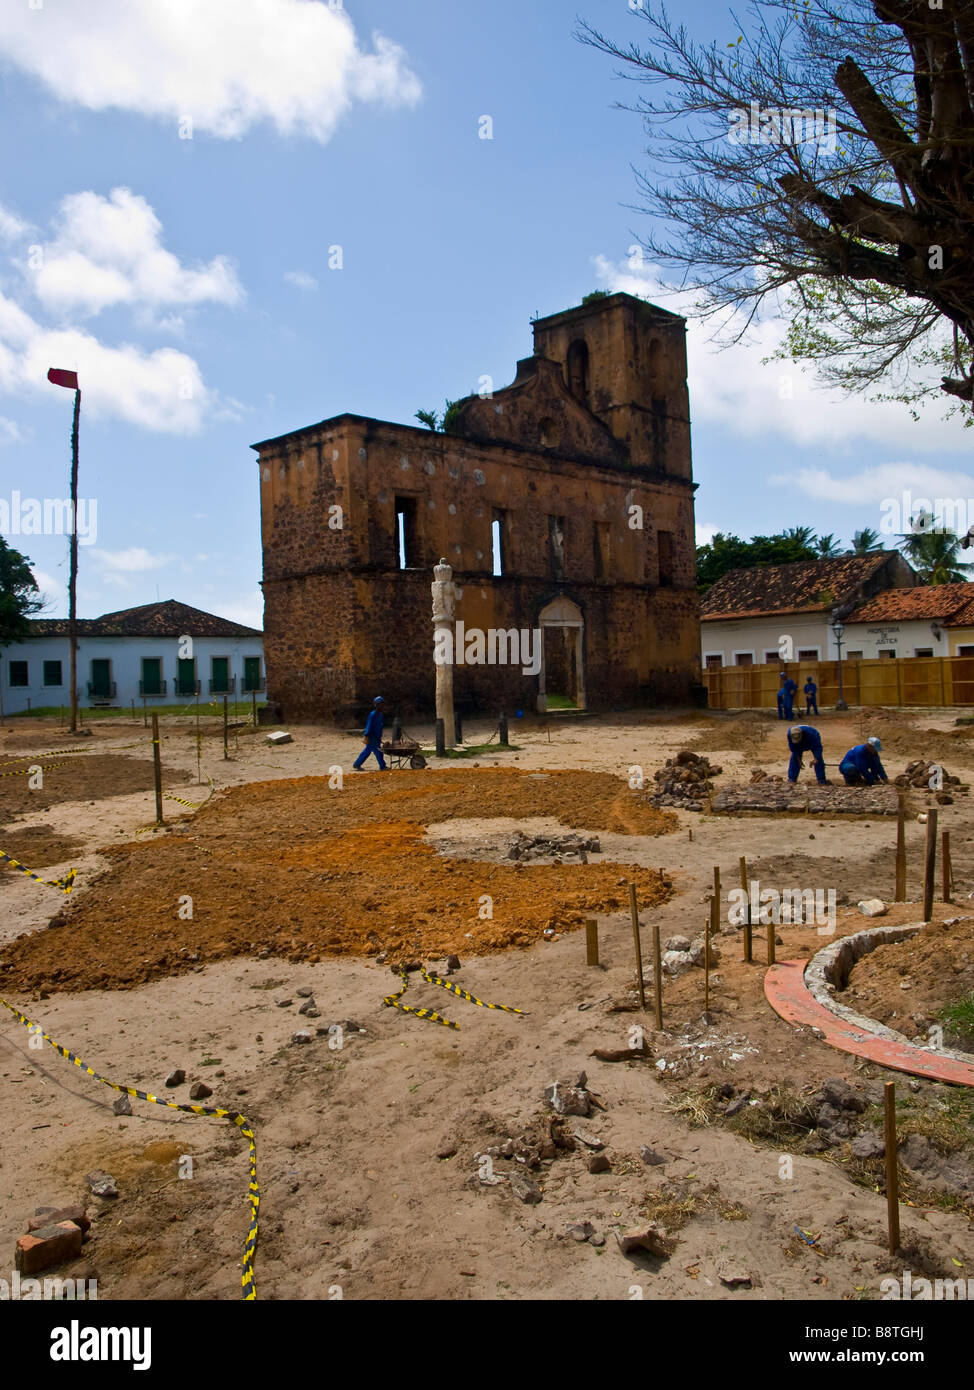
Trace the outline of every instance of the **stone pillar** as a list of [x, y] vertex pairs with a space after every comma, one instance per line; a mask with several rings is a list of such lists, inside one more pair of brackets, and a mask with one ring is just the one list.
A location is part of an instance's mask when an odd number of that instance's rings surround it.
[[455, 743], [453, 692], [453, 675], [456, 589], [452, 581], [452, 568], [444, 557], [434, 569], [435, 580], [431, 586], [433, 601], [432, 619], [434, 626], [435, 694], [436, 718], [443, 721], [445, 747], [453, 747]]

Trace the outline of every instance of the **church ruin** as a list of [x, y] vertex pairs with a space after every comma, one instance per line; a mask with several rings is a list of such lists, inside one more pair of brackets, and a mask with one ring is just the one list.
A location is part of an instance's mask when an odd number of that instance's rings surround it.
[[[434, 686], [430, 613], [431, 570], [443, 556], [453, 568], [458, 631], [488, 636], [454, 671], [454, 693], [460, 709], [604, 708], [689, 700], [701, 674], [684, 319], [625, 293], [591, 296], [581, 306], [533, 321], [534, 355], [520, 361], [511, 386], [458, 403], [444, 433], [345, 413], [253, 446], [259, 455], [268, 700], [286, 720], [349, 717], [380, 692], [400, 711], [432, 712]], [[503, 634], [537, 635], [537, 661], [510, 660]]]

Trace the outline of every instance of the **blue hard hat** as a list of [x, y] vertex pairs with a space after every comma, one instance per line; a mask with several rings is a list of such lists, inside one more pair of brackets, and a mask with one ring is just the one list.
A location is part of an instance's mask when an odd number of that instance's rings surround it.
[[384, 703], [384, 697], [380, 696], [375, 697], [372, 704]]
[[873, 747], [877, 752], [881, 750], [881, 743], [879, 737], [872, 736], [867, 739], [867, 743]]

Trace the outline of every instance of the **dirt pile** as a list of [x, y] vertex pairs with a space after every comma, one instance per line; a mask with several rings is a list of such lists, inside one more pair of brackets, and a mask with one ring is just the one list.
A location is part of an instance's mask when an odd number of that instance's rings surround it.
[[964, 916], [927, 924], [917, 935], [904, 940], [879, 946], [854, 966], [846, 989], [835, 997], [851, 1008], [890, 1027], [920, 1044], [931, 1044], [930, 1028], [945, 1027], [944, 1044], [970, 1048], [974, 1039], [950, 1041], [950, 1023], [940, 1018], [941, 1011], [962, 1003], [974, 990], [974, 917]]
[[671, 759], [667, 759], [665, 766], [653, 775], [658, 789], [648, 798], [653, 806], [682, 806], [686, 809], [701, 810], [704, 803], [713, 791], [712, 778], [722, 772], [722, 767], [711, 764], [706, 757], [688, 750], [683, 750]]
[[454, 952], [484, 953], [533, 944], [545, 933], [573, 929], [594, 914], [628, 907], [627, 879], [636, 883], [640, 903], [647, 907], [666, 901], [673, 889], [656, 871], [611, 863], [564, 865], [492, 864], [439, 854], [423, 840], [424, 824], [470, 816], [547, 814], [566, 824], [650, 834], [667, 833], [676, 819], [650, 807], [617, 776], [582, 772], [522, 773], [506, 769], [462, 770], [395, 777], [376, 773], [334, 788], [325, 777], [243, 785], [215, 799], [197, 816], [148, 839], [105, 847], [113, 868], [65, 904], [46, 931], [20, 937], [3, 948], [0, 987], [57, 989], [126, 988], [228, 956], [266, 953], [300, 962], [347, 954], [440, 958]]

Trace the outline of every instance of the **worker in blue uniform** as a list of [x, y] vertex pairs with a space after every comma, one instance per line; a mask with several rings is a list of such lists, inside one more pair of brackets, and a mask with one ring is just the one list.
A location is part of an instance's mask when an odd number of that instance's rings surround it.
[[798, 690], [797, 683], [783, 671], [780, 677], [780, 687], [777, 698], [779, 719], [791, 720], [793, 716], [793, 705], [794, 697]]
[[824, 785], [829, 784], [825, 774], [825, 767], [821, 737], [815, 728], [805, 725], [795, 725], [790, 728], [787, 741], [791, 755], [788, 772], [788, 782], [796, 783], [802, 767], [804, 751], [812, 754], [812, 761], [818, 783]]
[[864, 744], [856, 745], [848, 751], [842, 760], [839, 768], [847, 785], [872, 785], [879, 781], [888, 782], [888, 778], [879, 757], [882, 742], [876, 737], [869, 737]]
[[813, 714], [817, 716], [819, 712], [817, 705], [817, 685], [811, 676], [809, 676], [803, 688], [806, 702], [806, 714]]
[[386, 770], [387, 766], [382, 755], [381, 741], [384, 725], [384, 698], [378, 695], [373, 702], [373, 707], [368, 716], [364, 732], [364, 748], [353, 764], [355, 770], [362, 770], [362, 766], [369, 756], [375, 754], [380, 770]]

